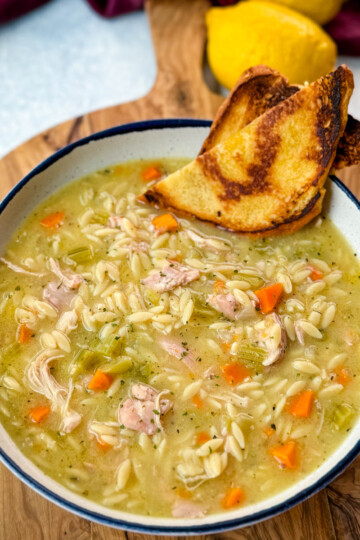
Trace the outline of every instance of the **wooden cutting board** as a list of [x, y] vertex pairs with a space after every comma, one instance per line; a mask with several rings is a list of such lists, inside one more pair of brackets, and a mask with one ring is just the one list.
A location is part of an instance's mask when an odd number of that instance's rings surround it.
[[[158, 74], [152, 90], [144, 97], [138, 100], [83, 115], [47, 130], [15, 149], [0, 161], [0, 199], [33, 167], [59, 148], [91, 133], [123, 123], [156, 118], [177, 117], [213, 118], [223, 98], [209, 91], [204, 81], [202, 72], [205, 38], [204, 15], [209, 6], [209, 0], [148, 0], [146, 4], [158, 66]], [[327, 488], [304, 503], [277, 517], [246, 529], [204, 537], [218, 540], [233, 539], [264, 540], [312, 540], [353, 540], [360, 537], [360, 457], [345, 472]], [[0, 540], [51, 540], [55, 539], [80, 540], [95, 539], [104, 540], [148, 538], [141, 535], [123, 532], [101, 526], [75, 516], [55, 506], [25, 486], [1, 464], [0, 469]], [[353, 167], [342, 175], [347, 184], [360, 197], [360, 168]]]

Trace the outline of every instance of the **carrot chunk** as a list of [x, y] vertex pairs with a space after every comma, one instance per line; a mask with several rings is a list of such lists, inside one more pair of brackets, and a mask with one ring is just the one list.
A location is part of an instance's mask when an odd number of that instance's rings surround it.
[[229, 363], [222, 366], [221, 365], [221, 369], [228, 384], [233, 385], [239, 384], [241, 382], [251, 375], [251, 371], [245, 366], [239, 363]]
[[203, 402], [199, 395], [197, 393], [192, 399], [193, 404], [199, 409], [201, 409], [203, 406]]
[[340, 384], [345, 385], [349, 383], [352, 379], [351, 375], [347, 369], [342, 367], [337, 367], [339, 368], [335, 369], [336, 377], [336, 381]]
[[221, 280], [219, 280], [215, 282], [214, 287], [215, 293], [218, 294], [222, 293], [225, 287], [225, 282]]
[[201, 445], [209, 441], [211, 438], [209, 434], [205, 432], [199, 432], [196, 437], [196, 444], [200, 446]]
[[49, 414], [51, 410], [49, 406], [38, 406], [36, 407], [35, 407], [29, 411], [29, 417], [33, 423], [39, 423], [45, 420]]
[[107, 390], [111, 385], [113, 381], [113, 377], [110, 375], [101, 371], [98, 368], [90, 381], [88, 385], [88, 389], [93, 390]]
[[313, 267], [310, 267], [311, 271], [310, 275], [309, 276], [312, 281], [315, 281], [320, 280], [323, 278], [323, 274], [317, 269]]
[[43, 226], [50, 229], [57, 228], [61, 226], [63, 222], [64, 216], [65, 215], [63, 211], [61, 211], [49, 215], [43, 218], [40, 223]]
[[294, 416], [305, 418], [309, 417], [311, 413], [314, 397], [314, 392], [311, 390], [306, 390], [301, 392], [294, 396], [288, 408], [288, 412]]
[[283, 294], [283, 287], [282, 283], [275, 283], [275, 284], [265, 287], [259, 290], [255, 291], [255, 293], [259, 300], [262, 313], [266, 314], [271, 312], [277, 305], [280, 301]]
[[297, 469], [296, 448], [297, 444], [293, 441], [288, 441], [288, 442], [276, 446], [270, 449], [270, 453], [280, 465], [283, 469], [285, 467], [291, 469]]
[[21, 324], [18, 328], [17, 335], [17, 339], [18, 343], [24, 344], [28, 342], [29, 342], [33, 333], [31, 329], [26, 326], [25, 324]]
[[158, 179], [162, 176], [162, 172], [161, 172], [159, 167], [155, 165], [152, 165], [143, 170], [141, 174], [143, 180], [147, 182]]
[[244, 500], [245, 496], [243, 491], [239, 488], [233, 487], [228, 490], [225, 496], [222, 501], [222, 507], [225, 509], [229, 509], [239, 505]]
[[163, 214], [155, 217], [152, 221], [152, 223], [155, 229], [158, 234], [162, 234], [166, 232], [173, 232], [178, 230], [178, 223], [174, 216], [173, 215], [168, 213], [169, 214]]

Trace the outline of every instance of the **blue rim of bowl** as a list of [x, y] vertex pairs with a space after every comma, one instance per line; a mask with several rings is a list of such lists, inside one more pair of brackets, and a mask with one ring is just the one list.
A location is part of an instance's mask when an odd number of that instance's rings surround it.
[[[0, 461], [17, 477], [28, 486], [38, 493], [57, 505], [79, 516], [110, 527], [141, 533], [165, 535], [197, 535], [221, 532], [232, 529], [248, 526], [275, 516], [304, 501], [324, 488], [342, 472], [357, 456], [360, 452], [360, 439], [353, 448], [329, 471], [313, 484], [287, 500], [270, 508], [262, 510], [252, 515], [226, 520], [219, 513], [219, 522], [200, 525], [182, 526], [175, 526], [147, 525], [113, 518], [86, 509], [68, 501], [42, 485], [25, 472], [0, 448]], [[186, 119], [166, 119], [162, 120], [153, 120], [126, 124], [98, 132], [66, 146], [59, 150], [43, 161], [24, 177], [9, 193], [0, 204], [0, 215], [13, 198], [30, 180], [76, 148], [101, 139], [105, 139], [113, 136], [156, 129], [173, 128], [189, 128], [210, 127], [211, 122], [206, 120]], [[331, 180], [338, 186], [351, 201], [360, 211], [360, 203], [347, 187], [334, 175], [330, 175]]]

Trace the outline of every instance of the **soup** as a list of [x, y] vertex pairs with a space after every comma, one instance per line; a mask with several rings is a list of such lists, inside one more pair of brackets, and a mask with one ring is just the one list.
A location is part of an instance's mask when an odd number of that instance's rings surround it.
[[163, 160], [155, 162], [139, 161], [112, 166], [68, 185], [38, 206], [14, 234], [0, 263], [0, 304], [1, 344], [0, 414], [3, 425], [24, 454], [50, 476], [76, 493], [109, 507], [150, 516], [198, 517], [254, 503], [290, 487], [320, 466], [342, 442], [357, 420], [359, 407], [359, 361], [360, 271], [356, 256], [334, 225], [324, 216], [293, 236], [253, 241], [196, 221], [159, 211], [140, 202], [137, 197], [152, 181], [181, 167], [185, 160]]

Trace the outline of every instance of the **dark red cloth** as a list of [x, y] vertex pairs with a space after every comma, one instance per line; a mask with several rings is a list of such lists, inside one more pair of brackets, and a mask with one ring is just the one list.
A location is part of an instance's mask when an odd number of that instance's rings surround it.
[[8, 22], [9, 21], [29, 12], [30, 11], [48, 2], [50, 0], [0, 0], [0, 23]]
[[[338, 45], [339, 53], [357, 56], [360, 56], [360, 0], [351, 0], [345, 3], [341, 11], [329, 24], [325, 26], [326, 31], [331, 35]], [[94, 10], [102, 16], [107, 17], [112, 17], [135, 10], [141, 9], [143, 5], [143, 0], [87, 0]], [[28, 12], [48, 2], [50, 0], [0, 0], [0, 23], [7, 22]], [[226, 5], [235, 4], [239, 0], [214, 0], [214, 4], [226, 6]]]
[[345, 3], [340, 13], [329, 23], [325, 26], [325, 30], [330, 34], [338, 46], [339, 53], [342, 54], [356, 56], [360, 56], [360, 4], [359, 0], [352, 0], [346, 3]]
[[87, 0], [96, 12], [105, 17], [112, 17], [132, 11], [141, 9], [143, 5], [143, 0]]

